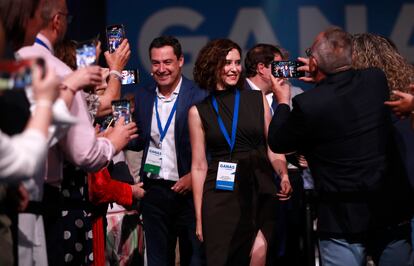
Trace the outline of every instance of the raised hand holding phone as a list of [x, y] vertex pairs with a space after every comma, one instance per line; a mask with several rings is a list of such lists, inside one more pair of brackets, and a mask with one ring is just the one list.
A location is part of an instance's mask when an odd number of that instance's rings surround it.
[[111, 53], [115, 52], [125, 37], [125, 30], [123, 25], [121, 24], [115, 24], [117, 25], [113, 25], [107, 26], [106, 31], [108, 47], [109, 52]]
[[130, 46], [127, 39], [123, 39], [118, 48], [113, 52], [107, 51], [104, 53], [106, 61], [110, 69], [111, 70], [115, 70], [119, 72], [122, 71], [128, 62], [131, 54]]
[[305, 76], [305, 72], [303, 71], [299, 71], [298, 68], [303, 65], [303, 63], [299, 61], [274, 61], [271, 63], [272, 69], [272, 74], [274, 77], [281, 78], [299, 78]]

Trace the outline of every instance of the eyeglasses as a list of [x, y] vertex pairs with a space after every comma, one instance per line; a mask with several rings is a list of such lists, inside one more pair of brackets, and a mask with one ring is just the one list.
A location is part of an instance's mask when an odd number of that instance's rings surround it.
[[65, 16], [68, 24], [70, 24], [72, 22], [73, 18], [73, 16], [66, 12], [67, 13], [60, 11], [59, 11], [56, 13], [64, 16]]
[[307, 57], [311, 57], [312, 55], [312, 49], [311, 48], [307, 48], [305, 51], [305, 53]]

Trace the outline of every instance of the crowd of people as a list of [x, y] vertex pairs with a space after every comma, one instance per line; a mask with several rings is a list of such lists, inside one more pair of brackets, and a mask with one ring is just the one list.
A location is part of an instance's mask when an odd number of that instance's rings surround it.
[[[176, 264], [179, 256], [179, 265], [315, 265], [306, 255], [318, 248], [321, 266], [366, 266], [368, 255], [377, 266], [413, 265], [413, 219], [414, 153], [414, 67], [403, 58], [391, 40], [372, 33], [350, 34], [337, 27], [331, 27], [318, 34], [305, 56], [297, 58], [304, 64], [297, 69], [308, 74], [298, 79], [315, 85], [305, 92], [285, 78], [272, 76], [272, 62], [290, 59], [287, 50], [274, 44], [259, 43], [248, 50], [243, 64], [242, 49], [234, 41], [223, 38], [210, 41], [199, 51], [191, 78], [183, 75], [184, 56], [180, 42], [174, 36], [160, 36], [152, 40], [148, 50], [153, 84], [147, 87], [137, 84], [130, 101], [132, 122], [113, 115], [112, 102], [122, 99], [122, 73], [131, 55], [128, 39], [124, 39], [113, 52], [104, 51], [106, 68], [96, 65], [78, 67], [76, 63], [76, 42], [64, 39], [70, 17], [65, 0], [2, 0], [0, 4], [0, 57], [4, 60], [44, 59], [45, 64], [32, 64], [31, 83], [23, 89], [0, 90], [0, 107], [3, 111], [0, 125], [0, 265], [145, 265], [156, 266]], [[305, 224], [304, 208], [309, 190], [314, 192], [314, 207], [311, 219], [316, 221], [315, 239], [304, 239], [313, 233], [313, 224]], [[101, 52], [101, 44], [96, 41], [96, 59]]]

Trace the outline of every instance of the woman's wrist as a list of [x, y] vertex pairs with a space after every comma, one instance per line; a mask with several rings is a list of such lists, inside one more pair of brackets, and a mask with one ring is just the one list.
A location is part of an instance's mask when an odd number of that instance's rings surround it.
[[109, 72], [109, 76], [111, 77], [115, 77], [117, 80], [122, 81], [122, 76], [121, 72], [117, 70], [111, 69]]

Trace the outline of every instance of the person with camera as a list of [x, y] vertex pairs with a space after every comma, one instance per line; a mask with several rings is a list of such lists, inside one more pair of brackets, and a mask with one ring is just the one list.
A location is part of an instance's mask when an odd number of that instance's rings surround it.
[[386, 228], [392, 215], [387, 208], [383, 209], [381, 197], [387, 194], [387, 181], [389, 172], [388, 147], [392, 145], [390, 111], [383, 103], [390, 97], [386, 77], [381, 70], [373, 68], [362, 70], [352, 70], [352, 36], [341, 29], [333, 27], [319, 33], [312, 45], [307, 51], [308, 59], [301, 58], [307, 65], [298, 69], [309, 71], [311, 76], [300, 79], [317, 82], [314, 88], [294, 98], [292, 112], [288, 105], [290, 97], [289, 87], [283, 79], [272, 78], [272, 89], [279, 103], [269, 128], [269, 146], [276, 152], [287, 153], [299, 150], [304, 153], [315, 180], [315, 189], [318, 194], [317, 213], [321, 261], [323, 265], [364, 265], [369, 244], [367, 240], [373, 229]]
[[[17, 90], [1, 91], [0, 96], [1, 107], [5, 118], [0, 121], [0, 217], [0, 265], [13, 265], [18, 263], [16, 236], [15, 230], [11, 231], [11, 227], [17, 228], [16, 212], [27, 209], [28, 197], [27, 192], [19, 182], [23, 180], [29, 180], [41, 169], [46, 159], [48, 128], [52, 120], [52, 106], [58, 96], [58, 87], [59, 81], [53, 70], [45, 69], [44, 74], [42, 68], [34, 64], [31, 68], [31, 74], [34, 98], [39, 102], [31, 117], [25, 115], [29, 113], [29, 106], [24, 94]], [[34, 30], [39, 29], [42, 22], [37, 16], [42, 7], [42, 3], [31, 1], [2, 1], [0, 8], [1, 19], [0, 24], [0, 58], [11, 57], [11, 50], [17, 49], [22, 45], [27, 44], [33, 41], [34, 35], [26, 28], [30, 22]], [[9, 9], [10, 5], [14, 8]]]
[[[65, 64], [54, 56], [53, 47], [64, 37], [70, 18], [65, 0], [42, 0], [44, 4], [40, 14], [42, 19], [46, 22], [36, 38], [34, 45], [18, 50], [19, 57], [26, 58], [36, 55], [44, 58], [47, 66], [55, 69], [58, 75], [63, 78], [61, 92], [61, 97], [69, 108], [72, 116], [76, 118], [76, 123], [66, 130], [57, 129], [51, 137], [55, 137], [49, 150], [47, 169], [42, 175], [38, 177], [39, 181], [34, 185], [36, 194], [32, 194], [32, 200], [36, 201], [40, 200], [44, 189], [43, 202], [47, 207], [48, 212], [44, 213], [40, 207], [35, 214], [42, 213], [45, 219], [45, 225], [48, 229], [46, 233], [49, 265], [62, 265], [65, 259], [70, 261], [70, 255], [64, 254], [61, 238], [63, 234], [59, 225], [60, 207], [60, 188], [62, 177], [63, 157], [77, 167], [87, 171], [96, 171], [107, 165], [108, 163], [135, 135], [136, 128], [134, 123], [125, 124], [117, 123], [112, 131], [104, 137], [96, 137], [95, 132], [85, 101], [85, 96], [82, 90], [85, 86], [96, 86], [102, 83], [101, 69], [97, 66], [93, 66], [81, 69], [74, 72]], [[20, 228], [24, 235], [31, 236], [38, 225], [29, 219], [21, 219]], [[21, 248], [21, 252], [32, 253], [37, 244], [33, 241]], [[114, 82], [120, 82], [115, 75], [111, 75], [110, 79], [114, 79]], [[46, 183], [43, 188], [43, 181]], [[60, 142], [54, 145], [56, 141]]]

